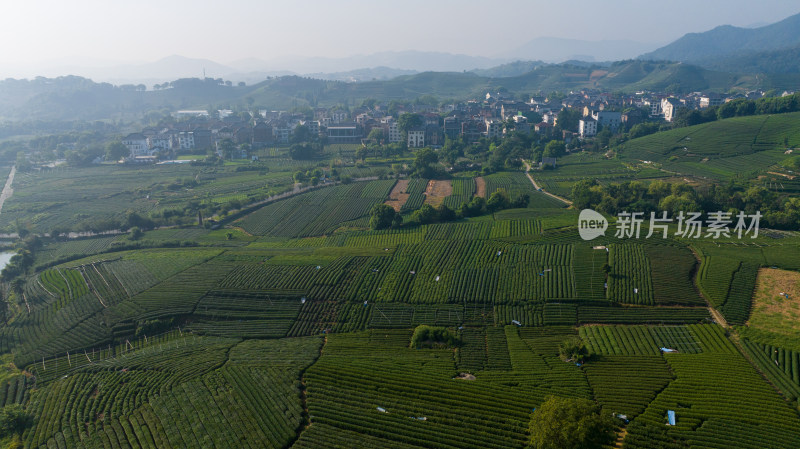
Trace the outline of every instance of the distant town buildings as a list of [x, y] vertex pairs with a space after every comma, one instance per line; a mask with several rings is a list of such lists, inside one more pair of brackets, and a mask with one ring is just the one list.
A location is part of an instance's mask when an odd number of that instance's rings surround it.
[[[702, 109], [715, 107], [738, 98], [760, 98], [764, 92], [754, 91], [734, 96], [708, 92], [699, 92], [677, 96], [644, 91], [633, 94], [616, 94], [587, 89], [568, 93], [555, 99], [544, 95], [535, 95], [525, 102], [516, 100], [506, 92], [489, 92], [482, 99], [436, 105], [419, 103], [396, 105], [392, 115], [387, 114], [387, 103], [349, 108], [339, 106], [331, 108], [317, 107], [310, 114], [290, 113], [286, 111], [261, 109], [252, 114], [227, 110], [212, 111], [187, 109], [172, 113], [178, 122], [170, 128], [158, 129], [149, 128], [127, 135], [121, 142], [128, 147], [131, 159], [181, 152], [211, 151], [218, 148], [218, 142], [229, 138], [238, 148], [244, 144], [257, 148], [290, 144], [298, 126], [306, 127], [307, 137], [318, 137], [330, 144], [366, 144], [366, 139], [374, 129], [380, 129], [380, 144], [405, 142], [410, 149], [428, 146], [436, 148], [444, 145], [446, 139], [462, 139], [466, 142], [475, 142], [482, 138], [501, 139], [510, 132], [525, 133], [540, 133], [564, 139], [565, 143], [577, 139], [590, 139], [605, 129], [615, 132], [629, 128], [646, 120], [661, 120], [672, 122], [680, 108]], [[577, 132], [559, 128], [559, 114], [564, 110], [578, 110], [580, 119], [577, 124]], [[418, 113], [422, 125], [403, 134], [396, 118], [407, 112]], [[551, 134], [558, 128], [559, 135]], [[542, 120], [531, 121], [534, 116]]]

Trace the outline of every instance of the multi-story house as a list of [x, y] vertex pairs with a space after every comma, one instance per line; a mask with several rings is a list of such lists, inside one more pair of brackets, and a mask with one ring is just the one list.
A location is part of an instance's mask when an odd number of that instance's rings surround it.
[[589, 117], [585, 117], [579, 121], [579, 133], [582, 138], [591, 137], [597, 134], [597, 121], [593, 118]]
[[142, 133], [132, 133], [123, 138], [122, 142], [128, 149], [130, 153], [130, 157], [133, 158], [139, 156], [144, 156], [151, 155], [147, 139]]
[[420, 148], [425, 146], [425, 128], [415, 128], [408, 131], [407, 147], [412, 148]]

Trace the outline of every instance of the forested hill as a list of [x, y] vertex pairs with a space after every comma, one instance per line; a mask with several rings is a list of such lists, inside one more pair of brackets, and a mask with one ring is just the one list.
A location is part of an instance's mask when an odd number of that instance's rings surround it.
[[755, 29], [741, 28], [728, 25], [717, 27], [709, 31], [701, 33], [690, 33], [666, 46], [641, 56], [640, 59], [681, 61], [702, 64], [705, 60], [757, 52], [772, 51], [800, 45], [800, 13], [776, 23]]
[[563, 64], [538, 66], [523, 75], [499, 78], [478, 75], [474, 73], [430, 72], [397, 77], [391, 80], [356, 83], [347, 83], [290, 76], [272, 78], [251, 86], [233, 85], [220, 79], [180, 79], [154, 90], [150, 86], [138, 85], [115, 86], [73, 76], [50, 79], [19, 80], [9, 79], [0, 82], [0, 120], [89, 120], [131, 118], [150, 110], [190, 108], [227, 108], [239, 105], [277, 109], [289, 109], [306, 106], [328, 106], [344, 103], [352, 104], [369, 97], [382, 101], [396, 99], [411, 99], [430, 94], [440, 99], [463, 99], [481, 96], [486, 92], [503, 88], [520, 95], [536, 92], [565, 91], [584, 88], [598, 88], [621, 91], [650, 90], [677, 93], [704, 90], [725, 91], [755, 87], [766, 89], [788, 89], [796, 87], [799, 75], [768, 77], [741, 76], [711, 71], [690, 64], [637, 61], [622, 61], [603, 66], [591, 66]]

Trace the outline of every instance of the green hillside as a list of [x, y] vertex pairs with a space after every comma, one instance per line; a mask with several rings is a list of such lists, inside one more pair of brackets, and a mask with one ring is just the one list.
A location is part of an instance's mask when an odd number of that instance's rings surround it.
[[654, 134], [632, 140], [619, 147], [620, 156], [627, 160], [650, 161], [661, 164], [663, 169], [680, 174], [721, 180], [733, 177], [751, 177], [792, 156], [784, 154], [787, 148], [800, 148], [800, 113], [781, 114], [732, 118]]

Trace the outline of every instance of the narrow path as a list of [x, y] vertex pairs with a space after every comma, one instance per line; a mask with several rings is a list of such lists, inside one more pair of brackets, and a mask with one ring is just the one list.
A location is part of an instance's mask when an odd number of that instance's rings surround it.
[[10, 198], [13, 193], [12, 184], [15, 176], [16, 170], [16, 166], [13, 166], [10, 172], [7, 180], [0, 196], [0, 212], [6, 199]]
[[532, 183], [535, 189], [540, 192], [553, 198], [563, 202], [568, 205], [572, 207], [573, 202], [564, 198], [543, 190], [536, 182], [529, 172], [530, 172], [531, 166], [529, 162], [523, 160], [524, 165], [525, 163], [526, 169], [525, 174]]
[[624, 440], [627, 435], [627, 427], [623, 427], [617, 431], [617, 438], [615, 442], [614, 448], [623, 448], [624, 446]]

